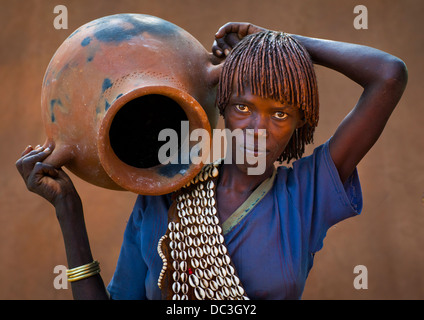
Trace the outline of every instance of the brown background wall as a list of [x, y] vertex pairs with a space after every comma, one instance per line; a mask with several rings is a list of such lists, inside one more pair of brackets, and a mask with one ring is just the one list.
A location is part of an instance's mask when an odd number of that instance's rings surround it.
[[[272, 29], [305, 35], [370, 45], [401, 57], [409, 67], [409, 83], [404, 96], [379, 141], [359, 166], [364, 198], [364, 207], [362, 216], [341, 223], [329, 231], [323, 250], [317, 256], [304, 293], [304, 299], [424, 299], [424, 252], [422, 248], [424, 237], [424, 143], [422, 125], [424, 115], [422, 88], [424, 38], [422, 37], [424, 4], [422, 0], [322, 1], [263, 0], [211, 1], [189, 0], [145, 0], [97, 1], [67, 0], [53, 1], [39, 0], [17, 1], [1, 0], [0, 109], [0, 299], [71, 299], [71, 290], [56, 290], [53, 286], [55, 265], [66, 265], [63, 243], [53, 209], [46, 201], [27, 191], [13, 164], [27, 144], [35, 145], [44, 142], [45, 137], [40, 114], [40, 91], [44, 72], [54, 52], [68, 35], [82, 24], [105, 15], [128, 12], [155, 15], [175, 23], [190, 32], [209, 49], [219, 26], [228, 21], [247, 21]], [[83, 201], [93, 254], [100, 261], [105, 282], [110, 280], [119, 252], [123, 231], [136, 196], [129, 193], [104, 190], [72, 177]], [[338, 124], [354, 105], [361, 92], [357, 85], [333, 71], [317, 68], [321, 101], [321, 117], [315, 140], [315, 146], [325, 142], [335, 130]], [[54, 7], [60, 4], [68, 6], [69, 30], [57, 30], [53, 27]], [[356, 30], [353, 26], [353, 9], [358, 3], [368, 7], [368, 30]], [[368, 290], [356, 290], [353, 286], [355, 265], [365, 265], [368, 270]]]

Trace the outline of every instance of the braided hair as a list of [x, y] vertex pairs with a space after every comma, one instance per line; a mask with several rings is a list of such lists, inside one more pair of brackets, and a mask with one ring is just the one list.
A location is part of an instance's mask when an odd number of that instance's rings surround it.
[[217, 94], [217, 106], [222, 116], [232, 94], [233, 84], [237, 89], [237, 95], [243, 94], [245, 87], [250, 88], [252, 94], [265, 98], [270, 98], [276, 101], [298, 107], [304, 115], [305, 124], [301, 127], [296, 129], [287, 146], [277, 160], [281, 162], [301, 158], [305, 150], [305, 145], [313, 142], [313, 134], [318, 122], [319, 112], [318, 90], [316, 77], [312, 61], [306, 49], [290, 35], [281, 32], [269, 31], [264, 31], [247, 36], [235, 46], [226, 59], [221, 74]]

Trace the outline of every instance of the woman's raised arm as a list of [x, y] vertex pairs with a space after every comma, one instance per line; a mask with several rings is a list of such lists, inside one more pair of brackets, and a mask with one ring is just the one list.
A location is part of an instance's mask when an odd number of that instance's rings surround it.
[[[370, 47], [342, 42], [319, 39], [289, 34], [306, 48], [314, 63], [330, 68], [343, 74], [363, 87], [363, 92], [357, 103], [338, 127], [330, 141], [330, 153], [343, 182], [347, 179], [360, 161], [375, 143], [381, 134], [390, 116], [400, 99], [406, 86], [408, 76], [406, 66], [402, 60], [382, 51]], [[223, 58], [236, 43], [235, 39], [240, 39], [249, 34], [266, 30], [266, 29], [247, 23], [230, 22], [221, 27], [216, 34], [215, 41], [211, 51], [217, 56]], [[333, 107], [338, 108], [344, 106], [344, 102], [340, 101], [339, 105]]]

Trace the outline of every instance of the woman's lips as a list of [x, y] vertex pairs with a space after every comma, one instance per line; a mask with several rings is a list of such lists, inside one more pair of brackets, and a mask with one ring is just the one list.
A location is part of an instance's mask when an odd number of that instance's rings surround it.
[[245, 156], [253, 156], [257, 157], [260, 156], [264, 156], [270, 152], [265, 148], [261, 148], [258, 146], [251, 145], [247, 145], [241, 144], [243, 145], [239, 145], [239, 149], [247, 155]]

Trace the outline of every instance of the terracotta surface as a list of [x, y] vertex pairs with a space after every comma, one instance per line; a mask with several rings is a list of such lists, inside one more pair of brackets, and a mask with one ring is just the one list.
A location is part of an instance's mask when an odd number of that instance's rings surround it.
[[[27, 191], [13, 163], [28, 144], [42, 144], [46, 138], [40, 110], [41, 88], [45, 71], [54, 52], [74, 30], [88, 22], [104, 16], [125, 12], [149, 14], [163, 18], [187, 30], [209, 50], [219, 26], [229, 21], [248, 21], [274, 29], [305, 35], [371, 45], [400, 57], [406, 62], [409, 70], [409, 82], [405, 93], [380, 139], [359, 166], [364, 199], [364, 208], [361, 216], [341, 223], [329, 231], [322, 250], [318, 253], [304, 293], [304, 299], [424, 299], [424, 231], [424, 156], [422, 86], [424, 40], [422, 35], [424, 3], [419, 0], [355, 1], [351, 0], [341, 1], [327, 0], [317, 1], [261, 0], [209, 1], [180, 0], [177, 7], [174, 0], [146, 1], [142, 0], [100, 1], [65, 0], [58, 2], [30, 0], [4, 2], [0, 11], [2, 21], [0, 59], [1, 92], [0, 137], [1, 158], [0, 163], [0, 299], [71, 299], [71, 290], [58, 290], [53, 287], [55, 265], [66, 265], [64, 246], [53, 208], [44, 200]], [[108, 283], [115, 267], [121, 244], [123, 231], [135, 200], [135, 195], [129, 192], [120, 192], [97, 187], [70, 174], [82, 198], [93, 254], [100, 262], [104, 281]], [[344, 76], [318, 66], [317, 73], [321, 104], [320, 122], [315, 137], [315, 146], [325, 142], [334, 132], [340, 122], [354, 105], [362, 89]], [[360, 3], [368, 7], [368, 30], [356, 30], [353, 25], [353, 8]], [[53, 10], [56, 4], [67, 5], [69, 30], [56, 30], [53, 26], [54, 15]], [[365, 265], [368, 270], [368, 290], [356, 290], [352, 284], [357, 275], [353, 273], [355, 265]]]
[[[128, 190], [138, 194], [157, 195], [169, 193], [182, 187], [200, 171], [202, 164], [196, 164], [186, 161], [181, 164], [160, 164], [157, 155], [162, 142], [157, 141], [160, 129], [173, 128], [176, 132], [181, 133], [181, 121], [190, 121], [190, 132], [199, 128], [207, 130], [211, 137], [211, 123], [214, 128], [219, 117], [214, 105], [216, 84], [218, 83], [220, 67], [218, 59], [211, 54], [190, 34], [174, 24], [154, 16], [138, 14], [118, 14], [103, 17], [90, 22], [75, 30], [56, 51], [48, 67], [44, 78], [41, 98], [42, 112], [47, 138], [45, 145], [55, 145], [54, 151], [46, 162], [59, 167], [65, 166], [78, 176], [88, 182], [106, 188], [117, 190]], [[180, 133], [179, 146], [184, 137]]]

